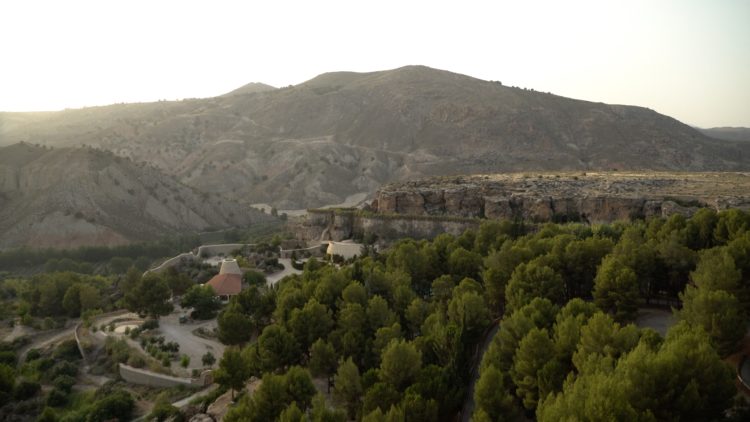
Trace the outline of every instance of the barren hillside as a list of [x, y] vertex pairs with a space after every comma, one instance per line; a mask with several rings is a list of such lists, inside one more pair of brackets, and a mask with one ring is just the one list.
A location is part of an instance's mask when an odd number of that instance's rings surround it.
[[200, 189], [217, 191], [251, 203], [267, 202], [282, 208], [310, 207], [342, 202], [348, 195], [373, 192], [383, 183], [430, 175], [462, 174], [535, 170], [663, 170], [702, 171], [750, 170], [750, 143], [714, 140], [678, 121], [645, 108], [588, 102], [513, 87], [421, 66], [410, 66], [393, 70], [368, 73], [338, 72], [324, 74], [297, 86], [278, 89], [251, 84], [232, 93], [215, 98], [141, 104], [126, 104], [49, 113], [0, 113], [0, 145], [23, 141], [59, 146], [92, 145], [138, 161], [146, 161], [187, 184]]
[[216, 194], [205, 194], [178, 182], [157, 169], [116, 156], [109, 152], [85, 148], [66, 148], [52, 149], [23, 144], [0, 148], [0, 248], [25, 245], [35, 247], [72, 247], [84, 245], [112, 245], [141, 240], [152, 240], [167, 235], [236, 226], [244, 226], [271, 218], [226, 199]]

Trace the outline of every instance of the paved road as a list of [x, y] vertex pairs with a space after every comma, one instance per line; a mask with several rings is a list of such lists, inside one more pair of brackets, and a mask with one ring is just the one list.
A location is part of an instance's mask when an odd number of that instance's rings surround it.
[[303, 272], [292, 267], [291, 259], [285, 258], [280, 258], [278, 261], [284, 266], [284, 270], [266, 276], [267, 284], [269, 285], [273, 285], [283, 278], [289, 275], [296, 274], [300, 274]]
[[204, 339], [193, 334], [192, 331], [200, 327], [212, 330], [217, 324], [216, 319], [203, 322], [198, 322], [182, 324], [179, 323], [179, 315], [182, 314], [181, 308], [176, 307], [177, 311], [167, 316], [160, 318], [159, 332], [165, 337], [166, 342], [172, 341], [176, 342], [180, 345], [179, 354], [187, 354], [190, 358], [190, 363], [187, 369], [188, 374], [194, 369], [198, 369], [203, 368], [202, 357], [205, 353], [210, 352], [214, 355], [217, 361], [221, 359], [226, 346], [216, 340]]
[[637, 317], [634, 324], [641, 328], [651, 328], [653, 329], [663, 336], [665, 336], [668, 329], [672, 327], [676, 322], [676, 320], [673, 313], [669, 310], [658, 308], [639, 308]]

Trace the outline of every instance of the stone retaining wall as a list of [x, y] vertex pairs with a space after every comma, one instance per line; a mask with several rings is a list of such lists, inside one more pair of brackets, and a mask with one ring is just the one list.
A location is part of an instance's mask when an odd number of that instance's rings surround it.
[[222, 254], [227, 255], [236, 250], [249, 245], [236, 243], [234, 244], [226, 244], [204, 245], [199, 247], [196, 254], [197, 257], [212, 256], [216, 256]]
[[[74, 335], [77, 346], [82, 357], [85, 363], [87, 361], [84, 347], [82, 345], [79, 332], [83, 326], [83, 320], [76, 325], [74, 332]], [[130, 313], [130, 311], [126, 310], [120, 310], [97, 315], [91, 323], [92, 326], [96, 324], [97, 321], [103, 318], [107, 318]]]
[[156, 273], [160, 273], [165, 270], [172, 267], [176, 266], [181, 263], [187, 261], [194, 261], [198, 259], [194, 254], [190, 253], [183, 253], [167, 260], [158, 266], [154, 268], [147, 270], [144, 275], [152, 272]]
[[313, 257], [321, 257], [325, 256], [325, 248], [320, 245], [316, 245], [308, 248], [292, 249], [280, 250], [280, 258], [285, 259], [290, 259], [295, 252], [299, 259], [301, 253], [307, 252]]
[[169, 387], [182, 385], [189, 386], [205, 386], [212, 383], [211, 371], [204, 371], [199, 378], [184, 378], [171, 376], [133, 367], [120, 363], [119, 368], [120, 376], [126, 381], [134, 384], [158, 387]]

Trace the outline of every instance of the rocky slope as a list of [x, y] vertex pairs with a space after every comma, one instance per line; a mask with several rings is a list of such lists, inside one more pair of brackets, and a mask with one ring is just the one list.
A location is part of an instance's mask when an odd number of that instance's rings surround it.
[[113, 245], [142, 240], [152, 240], [163, 236], [223, 227], [242, 226], [264, 221], [269, 217], [214, 194], [205, 194], [178, 182], [157, 169], [116, 156], [109, 152], [85, 148], [66, 148], [54, 149], [21, 144], [0, 148], [0, 248], [24, 245], [34, 247], [73, 247], [85, 245]]
[[715, 127], [717, 128], [701, 129], [697, 129], [702, 133], [709, 137], [721, 140], [750, 142], [750, 128], [740, 127]]
[[92, 145], [157, 167], [193, 188], [217, 190], [242, 201], [270, 203], [280, 208], [310, 207], [343, 202], [348, 195], [373, 192], [384, 183], [434, 175], [550, 170], [750, 170], [750, 143], [712, 140], [696, 130], [673, 119], [644, 108], [587, 102], [513, 87], [420, 66], [411, 66], [388, 71], [367, 73], [338, 72], [324, 74], [300, 85], [279, 89], [253, 84], [217, 98], [141, 104], [125, 104], [48, 113], [0, 113], [0, 145], [23, 141], [59, 146]]
[[634, 217], [667, 216], [675, 213], [690, 214], [702, 206], [720, 210], [732, 207], [750, 209], [750, 173], [667, 173], [579, 172], [568, 173], [499, 174], [434, 178], [386, 185], [377, 192], [371, 208], [377, 213], [425, 216], [446, 216], [514, 219], [519, 218], [537, 221], [579, 221], [599, 223]]

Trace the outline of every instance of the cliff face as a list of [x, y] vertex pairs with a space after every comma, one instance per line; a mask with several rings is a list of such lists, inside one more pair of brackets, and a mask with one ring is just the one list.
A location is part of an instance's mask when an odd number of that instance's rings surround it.
[[504, 174], [448, 177], [436, 177], [414, 181], [390, 184], [378, 190], [368, 212], [360, 212], [353, 210], [311, 210], [304, 221], [294, 230], [302, 240], [341, 240], [373, 234], [385, 242], [403, 237], [432, 238], [442, 233], [458, 235], [469, 228], [476, 227], [485, 219], [520, 219], [536, 222], [581, 222], [594, 224], [656, 216], [667, 217], [674, 214], [691, 215], [701, 208], [708, 207], [718, 211], [729, 208], [750, 209], [750, 173], [584, 173]]
[[602, 223], [635, 217], [666, 216], [676, 213], [690, 215], [702, 206], [719, 210], [733, 207], [750, 208], [750, 174], [740, 173], [614, 173], [567, 173], [526, 175], [520, 174], [487, 175], [431, 178], [422, 180], [386, 185], [377, 192], [372, 207], [376, 213], [395, 214], [471, 217], [495, 219], [509, 219], [520, 218], [533, 221], [579, 221], [593, 223]]
[[427, 216], [385, 216], [374, 214], [360, 214], [354, 211], [342, 212], [331, 210], [316, 210], [308, 212], [307, 216], [299, 226], [293, 228], [299, 239], [305, 241], [330, 240], [337, 241], [354, 238], [362, 238], [368, 235], [375, 235], [378, 240], [389, 241], [405, 237], [431, 239], [442, 233], [446, 233], [458, 236], [468, 228], [477, 227], [481, 220], [477, 219], [440, 219]]

